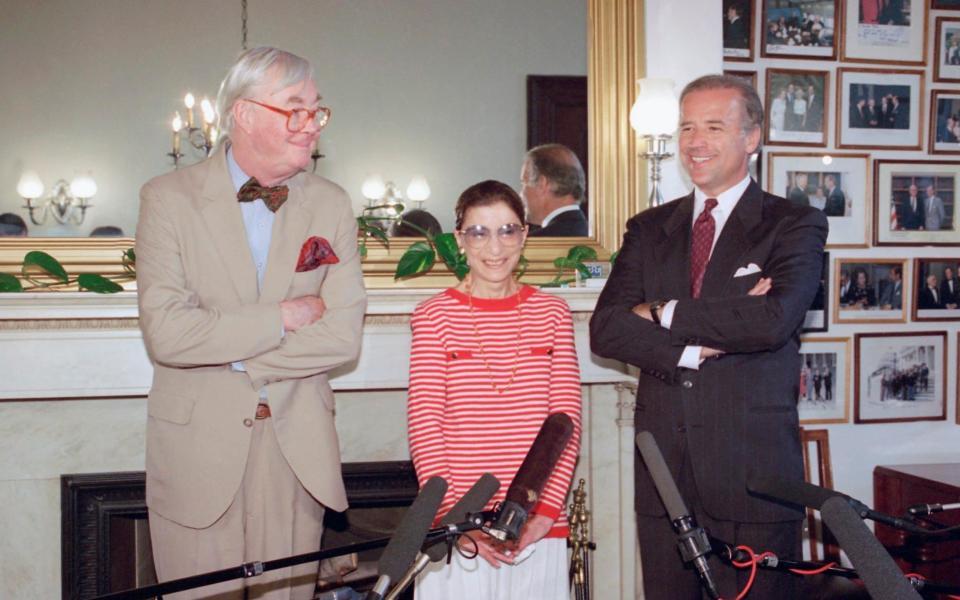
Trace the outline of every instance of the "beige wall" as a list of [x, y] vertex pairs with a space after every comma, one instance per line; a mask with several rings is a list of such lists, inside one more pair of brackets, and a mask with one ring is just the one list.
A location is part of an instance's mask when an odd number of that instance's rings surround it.
[[[434, 191], [429, 204], [446, 228], [452, 226], [452, 203], [465, 187], [484, 178], [497, 178], [516, 185], [526, 141], [526, 74], [586, 75], [586, 3], [581, 0], [403, 0], [249, 0], [249, 45], [280, 45], [314, 61], [320, 91], [334, 113], [322, 140], [321, 151], [328, 155], [316, 171], [344, 186], [360, 208], [362, 179], [375, 171], [405, 188], [413, 174], [425, 174]], [[186, 90], [214, 96], [221, 77], [240, 49], [240, 3], [233, 0], [46, 0], [39, 2], [0, 0], [0, 73], [5, 84], [0, 91], [0, 128], [4, 133], [0, 156], [0, 212], [21, 212], [15, 186], [23, 169], [37, 170], [48, 189], [56, 179], [90, 172], [100, 187], [87, 222], [77, 229], [31, 228], [36, 235], [86, 235], [95, 225], [116, 224], [131, 234], [136, 220], [138, 188], [149, 178], [169, 170], [170, 121]]]

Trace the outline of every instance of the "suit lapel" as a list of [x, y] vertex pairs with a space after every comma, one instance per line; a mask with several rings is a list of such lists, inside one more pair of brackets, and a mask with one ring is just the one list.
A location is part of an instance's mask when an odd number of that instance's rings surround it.
[[271, 234], [271, 241], [260, 299], [260, 303], [274, 303], [284, 300], [294, 275], [301, 247], [306, 239], [306, 235], [312, 221], [312, 212], [308, 206], [302, 183], [303, 175], [300, 174], [288, 181], [289, 193], [287, 202], [277, 211]]
[[245, 226], [236, 198], [236, 194], [226, 164], [225, 145], [209, 161], [208, 174], [199, 201], [198, 209], [210, 234], [210, 239], [215, 246], [238, 295], [243, 303], [255, 303], [257, 299], [257, 279], [256, 270], [247, 240]]
[[751, 181], [726, 222], [711, 255], [704, 277], [701, 292], [703, 296], [721, 296], [725, 287], [732, 279], [736, 269], [740, 264], [740, 258], [753, 246], [751, 231], [762, 222], [763, 194], [758, 185]]
[[663, 285], [662, 295], [666, 298], [686, 299], [690, 297], [690, 253], [692, 218], [694, 198], [693, 193], [676, 201], [676, 207], [662, 225], [665, 240], [670, 242], [658, 244], [654, 250], [657, 265], [661, 274]]

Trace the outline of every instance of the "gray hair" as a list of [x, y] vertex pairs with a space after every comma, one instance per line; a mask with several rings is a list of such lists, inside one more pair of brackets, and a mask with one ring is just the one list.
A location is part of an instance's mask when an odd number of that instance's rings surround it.
[[583, 200], [585, 193], [585, 175], [581, 164], [575, 153], [564, 145], [558, 144], [545, 144], [530, 149], [526, 155], [528, 167], [527, 183], [535, 183], [540, 176], [545, 177], [550, 184], [551, 192], [558, 197], [570, 195], [579, 203]]
[[679, 101], [681, 105], [684, 99], [688, 94], [699, 91], [722, 89], [731, 89], [736, 91], [740, 94], [746, 118], [742, 125], [743, 132], [749, 132], [756, 128], [763, 129], [764, 117], [764, 110], [762, 102], [753, 86], [738, 77], [724, 74], [714, 74], [703, 76], [687, 84], [681, 93]]
[[219, 115], [218, 129], [221, 141], [228, 137], [232, 131], [234, 124], [232, 109], [237, 102], [251, 95], [253, 88], [264, 83], [270, 75], [276, 74], [278, 89], [285, 88], [313, 77], [313, 67], [306, 59], [280, 49], [269, 47], [257, 47], [243, 52], [229, 70], [221, 83], [217, 98], [217, 111]]

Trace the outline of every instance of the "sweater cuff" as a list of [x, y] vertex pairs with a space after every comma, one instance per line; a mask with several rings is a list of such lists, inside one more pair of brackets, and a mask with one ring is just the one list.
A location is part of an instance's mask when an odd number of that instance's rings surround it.
[[539, 502], [531, 509], [530, 513], [547, 517], [556, 521], [559, 517], [562, 511], [562, 508], [555, 507]]

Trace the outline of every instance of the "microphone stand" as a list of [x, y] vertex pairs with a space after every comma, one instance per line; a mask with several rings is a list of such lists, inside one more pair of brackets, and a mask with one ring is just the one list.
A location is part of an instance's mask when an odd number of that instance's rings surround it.
[[250, 578], [258, 576], [265, 572], [296, 565], [383, 547], [390, 541], [390, 537], [385, 537], [313, 552], [267, 561], [253, 561], [237, 566], [142, 587], [97, 596], [92, 600], [117, 600], [159, 598], [164, 595], [240, 578]]
[[[384, 547], [390, 542], [390, 536], [366, 541], [268, 561], [253, 561], [236, 566], [155, 584], [97, 596], [91, 600], [126, 600], [159, 598], [165, 594], [170, 594], [235, 579], [256, 577], [265, 572], [301, 564]], [[427, 534], [423, 545], [428, 546], [469, 531], [485, 528], [483, 524], [485, 516], [490, 516], [489, 512], [472, 514], [466, 522], [431, 529]]]

